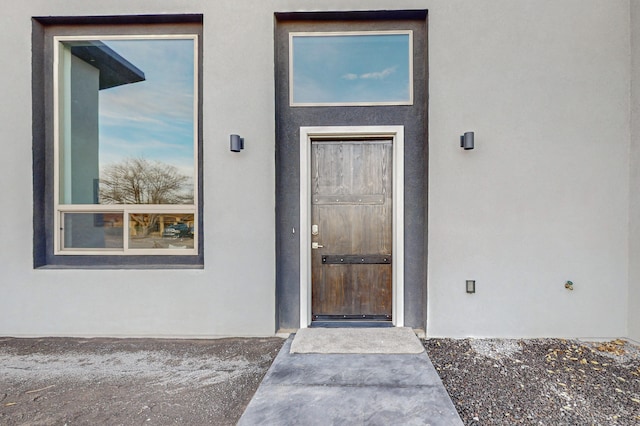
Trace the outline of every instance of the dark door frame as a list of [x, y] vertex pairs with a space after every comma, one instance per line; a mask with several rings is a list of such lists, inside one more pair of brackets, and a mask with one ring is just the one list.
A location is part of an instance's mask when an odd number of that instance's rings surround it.
[[[342, 126], [402, 126], [404, 130], [404, 187], [401, 214], [404, 224], [398, 233], [403, 235], [404, 265], [402, 269], [404, 288], [399, 302], [394, 302], [400, 312], [393, 313], [404, 317], [404, 326], [425, 330], [427, 314], [427, 222], [428, 154], [427, 37], [427, 10], [403, 11], [309, 12], [275, 13], [275, 94], [276, 106], [275, 129], [276, 206], [276, 329], [284, 331], [299, 329], [302, 317], [307, 317], [301, 302], [309, 299], [301, 285], [301, 254], [302, 240], [309, 237], [301, 225], [301, 202], [300, 129], [305, 127]], [[371, 30], [413, 30], [413, 73], [414, 95], [413, 105], [379, 106], [318, 106], [292, 107], [289, 101], [289, 32], [311, 31], [366, 31]]]

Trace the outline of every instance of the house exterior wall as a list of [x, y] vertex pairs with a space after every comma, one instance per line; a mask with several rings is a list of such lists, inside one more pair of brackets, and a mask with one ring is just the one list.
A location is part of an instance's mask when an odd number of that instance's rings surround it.
[[631, 1], [631, 27], [632, 31], [631, 46], [631, 73], [632, 77], [631, 92], [631, 120], [630, 175], [630, 249], [629, 260], [630, 264], [629, 273], [629, 327], [628, 336], [636, 341], [640, 341], [640, 1], [635, 0]]
[[[591, 1], [587, 3], [543, 1], [527, 2], [494, 1], [490, 2], [453, 2], [430, 13], [430, 136], [428, 334], [438, 336], [574, 336], [595, 337], [625, 334], [627, 321], [628, 125], [629, 47], [628, 2]], [[455, 146], [454, 136], [468, 130], [476, 130], [476, 150], [465, 153]], [[477, 294], [464, 294], [464, 279], [476, 279]], [[574, 292], [563, 288], [566, 280], [574, 282]], [[463, 30], [445, 32], [443, 27]]]
[[[5, 61], [0, 73], [0, 138], [4, 150], [0, 160], [0, 186], [6, 218], [1, 224], [0, 335], [170, 336], [193, 337], [272, 335], [275, 331], [275, 199], [274, 12], [310, 10], [362, 10], [361, 0], [274, 0], [257, 2], [249, 0], [156, 0], [88, 2], [81, 0], [29, 0], [13, 4], [0, 17], [0, 52]], [[637, 285], [631, 290], [628, 277], [638, 279], [640, 247], [629, 243], [629, 215], [637, 242], [639, 205], [636, 192], [629, 210], [629, 83], [632, 79], [629, 64], [629, 1], [592, 0], [538, 1], [485, 0], [370, 0], [366, 9], [428, 9], [429, 81], [429, 132], [427, 334], [433, 336], [544, 336], [589, 337], [638, 336], [638, 317], [627, 312], [640, 310]], [[31, 16], [201, 13], [204, 17], [203, 96], [204, 172], [204, 270], [108, 270], [34, 269], [32, 240]], [[463, 152], [458, 145], [459, 134], [475, 130], [476, 150]], [[239, 154], [229, 153], [228, 142], [231, 132], [245, 137], [245, 150]], [[464, 292], [465, 279], [476, 279], [477, 292], [471, 295]], [[638, 144], [634, 142], [634, 176], [638, 169]], [[634, 109], [634, 135], [638, 135], [638, 110]], [[566, 280], [574, 281], [574, 292], [563, 288]]]

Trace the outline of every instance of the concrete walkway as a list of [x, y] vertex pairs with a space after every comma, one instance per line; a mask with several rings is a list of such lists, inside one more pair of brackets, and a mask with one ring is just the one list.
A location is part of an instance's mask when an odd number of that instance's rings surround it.
[[297, 353], [290, 352], [294, 336], [290, 336], [277, 356], [240, 420], [238, 425], [463, 425], [426, 352], [405, 354]]

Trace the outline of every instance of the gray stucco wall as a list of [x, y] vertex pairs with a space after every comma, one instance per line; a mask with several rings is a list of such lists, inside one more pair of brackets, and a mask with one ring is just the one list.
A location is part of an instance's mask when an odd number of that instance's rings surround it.
[[[229, 335], [269, 335], [275, 331], [275, 201], [274, 12], [309, 10], [347, 10], [364, 8], [359, 0], [221, 0], [213, 2], [190, 0], [114, 0], [99, 2], [80, 0], [27, 0], [14, 3], [0, 15], [0, 53], [5, 60], [0, 71], [0, 138], [4, 150], [0, 158], [0, 182], [4, 220], [0, 221], [0, 335], [224, 336]], [[629, 184], [629, 81], [630, 4], [628, 0], [536, 0], [369, 0], [366, 9], [429, 9], [429, 109], [427, 333], [432, 336], [555, 336], [610, 337], [627, 334], [639, 340], [638, 247], [640, 204]], [[204, 270], [34, 270], [32, 240], [31, 16], [197, 13], [198, 12], [204, 15], [203, 99], [204, 169]], [[639, 162], [637, 89], [634, 85], [632, 180], [637, 187]], [[464, 152], [457, 146], [460, 133], [476, 131], [476, 150]], [[246, 148], [240, 155], [228, 152], [229, 133], [244, 136]], [[469, 296], [464, 290], [464, 279], [476, 279], [477, 293]], [[563, 289], [566, 279], [576, 283], [573, 293]], [[633, 76], [638, 79], [638, 56], [635, 52]], [[638, 0], [632, 0], [637, 28]]]
[[[220, 336], [239, 335], [270, 335], [274, 334], [275, 300], [274, 205], [273, 116], [273, 7], [249, 2], [216, 2], [209, 6], [197, 1], [113, 1], [98, 3], [73, 1], [28, 1], [11, 7], [0, 19], [3, 40], [16, 40], [0, 47], [12, 64], [2, 71], [1, 87], [4, 101], [0, 102], [1, 140], [6, 151], [1, 160], [1, 186], [11, 207], [0, 231], [7, 244], [2, 244], [0, 255], [3, 271], [0, 283], [0, 335]], [[203, 102], [204, 174], [205, 270], [69, 270], [33, 269], [30, 214], [32, 206], [28, 195], [31, 191], [31, 70], [31, 16], [158, 14], [165, 13], [205, 13], [204, 92], [208, 94]], [[240, 155], [228, 152], [230, 133], [239, 133], [246, 138], [247, 149]], [[246, 31], [246, 21], [251, 22], [252, 31]]]
[[632, 31], [631, 48], [632, 79], [631, 90], [631, 121], [632, 125], [631, 132], [630, 163], [630, 235], [629, 274], [629, 325], [628, 329], [629, 337], [640, 342], [640, 0], [631, 0], [631, 27]]
[[[626, 332], [627, 316], [628, 209], [629, 7], [628, 1], [524, 1], [440, 2], [430, 12], [430, 124], [428, 334], [438, 336], [607, 336]], [[456, 145], [456, 136], [467, 129], [476, 131], [476, 150], [464, 153]], [[476, 279], [477, 294], [464, 294], [464, 279]], [[574, 292], [564, 289], [565, 280], [574, 281]]]

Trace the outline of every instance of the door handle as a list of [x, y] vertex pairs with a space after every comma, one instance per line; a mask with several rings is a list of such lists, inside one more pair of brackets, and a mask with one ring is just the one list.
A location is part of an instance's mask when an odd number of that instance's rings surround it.
[[325, 247], [317, 242], [312, 242], [312, 247], [310, 248], [315, 249]]

